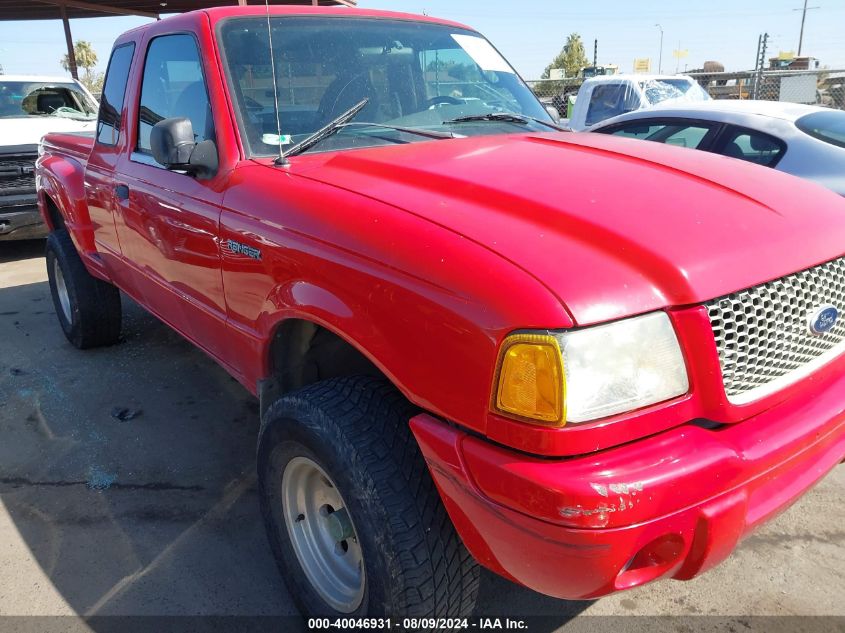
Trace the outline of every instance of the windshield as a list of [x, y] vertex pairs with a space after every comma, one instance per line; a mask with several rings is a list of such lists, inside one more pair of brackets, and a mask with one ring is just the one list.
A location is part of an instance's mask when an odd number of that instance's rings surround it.
[[648, 100], [651, 105], [655, 105], [662, 102], [672, 100], [702, 101], [706, 101], [711, 99], [708, 93], [698, 84], [685, 79], [677, 79], [666, 78], [658, 80], [649, 80], [640, 84], [643, 89]]
[[85, 120], [96, 119], [98, 106], [76, 83], [53, 83], [10, 81], [0, 81], [0, 118], [43, 117], [49, 116]]
[[845, 112], [830, 110], [806, 115], [798, 119], [795, 124], [801, 130], [805, 133], [818, 139], [836, 146], [845, 148]]
[[[467, 135], [548, 130], [547, 126], [528, 120], [523, 121], [486, 119], [459, 122], [455, 119], [500, 113], [513, 113], [550, 122], [550, 116], [512, 68], [487, 41], [474, 32], [431, 23], [366, 18], [286, 17], [271, 18], [273, 57], [271, 65], [267, 20], [263, 16], [224, 20], [219, 33], [223, 57], [234, 92], [242, 133], [251, 155], [270, 156], [279, 152], [279, 143], [286, 147], [301, 141], [364, 99], [369, 101], [354, 121]], [[345, 128], [309, 151], [347, 149], [384, 144], [424, 142], [429, 138], [396, 130], [356, 125]], [[272, 70], [275, 66], [281, 138], [277, 129]]]

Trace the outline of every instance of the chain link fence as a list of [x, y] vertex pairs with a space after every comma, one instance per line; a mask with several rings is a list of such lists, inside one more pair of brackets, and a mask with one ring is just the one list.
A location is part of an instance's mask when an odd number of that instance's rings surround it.
[[[819, 105], [845, 110], [845, 70], [824, 70], [740, 72], [700, 73], [686, 73], [693, 78], [715, 99], [755, 99]], [[559, 80], [544, 79], [526, 81], [544, 104], [555, 107], [565, 117], [570, 98], [576, 96], [584, 78], [570, 78]]]
[[568, 110], [571, 103], [570, 97], [575, 97], [580, 87], [584, 80], [583, 78], [570, 78], [561, 80], [542, 79], [538, 80], [527, 80], [526, 82], [530, 88], [544, 105], [549, 105], [554, 106], [563, 117], [569, 117]]
[[692, 77], [716, 99], [753, 99], [819, 105], [845, 110], [845, 70], [827, 70], [786, 71], [739, 72], [729, 73], [689, 73]]

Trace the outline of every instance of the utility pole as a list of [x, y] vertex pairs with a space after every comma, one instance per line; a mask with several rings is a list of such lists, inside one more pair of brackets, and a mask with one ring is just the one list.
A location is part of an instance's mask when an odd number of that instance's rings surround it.
[[597, 48], [598, 44], [597, 43], [597, 39], [595, 39], [594, 42], [594, 52], [593, 65], [594, 69], [597, 68]]
[[658, 70], [658, 74], [662, 74], [662, 62], [663, 44], [663, 40], [664, 32], [662, 26], [659, 24], [655, 24], [655, 27], [659, 28], [660, 32], [659, 57]]
[[767, 51], [768, 33], [764, 33], [758, 40], [758, 58], [755, 67], [756, 72], [753, 85], [752, 94], [752, 99], [758, 99], [763, 77], [763, 72], [765, 68], [765, 64]]
[[803, 9], [793, 9], [793, 11], [802, 11], [802, 16], [798, 48], [797, 57], [801, 56], [803, 41], [804, 30], [807, 12], [809, 10], [820, 9], [820, 6], [808, 7], [808, 0], [804, 0]]

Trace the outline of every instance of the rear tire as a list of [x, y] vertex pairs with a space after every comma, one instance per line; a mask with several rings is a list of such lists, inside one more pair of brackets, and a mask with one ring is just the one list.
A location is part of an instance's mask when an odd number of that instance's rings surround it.
[[[392, 385], [378, 378], [357, 377], [326, 380], [282, 397], [266, 413], [258, 450], [259, 489], [263, 516], [274, 555], [293, 598], [304, 616], [351, 617], [467, 617], [473, 612], [478, 591], [479, 568], [461, 542], [448, 516], [407, 422], [417, 412]], [[326, 571], [345, 559], [360, 563], [360, 575], [350, 572], [355, 566], [340, 566], [336, 577], [351, 579], [349, 584], [326, 582]], [[329, 514], [350, 519], [339, 538], [336, 520], [328, 535], [321, 527]], [[311, 468], [312, 478], [300, 478], [305, 482], [292, 492], [290, 484], [302, 470]], [[328, 554], [315, 558], [306, 553], [322, 550]], [[304, 534], [317, 534], [309, 541]], [[355, 582], [361, 579], [360, 593]]]
[[122, 314], [120, 294], [116, 287], [91, 275], [85, 267], [68, 232], [62, 228], [51, 233], [47, 240], [46, 258], [49, 282], [53, 302], [60, 325], [67, 339], [75, 346], [80, 349], [111, 345], [118, 341], [120, 334]]

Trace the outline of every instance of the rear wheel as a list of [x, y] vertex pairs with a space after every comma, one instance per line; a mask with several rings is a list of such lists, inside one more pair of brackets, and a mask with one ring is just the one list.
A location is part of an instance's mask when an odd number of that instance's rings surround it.
[[327, 380], [282, 397], [267, 411], [258, 451], [259, 485], [262, 509], [271, 545], [289, 590], [305, 616], [432, 617], [462, 617], [472, 614], [478, 589], [478, 567], [462, 544], [449, 519], [407, 423], [416, 410], [388, 383], [376, 378], [358, 377]]
[[60, 325], [65, 335], [72, 344], [81, 349], [114, 344], [119, 340], [122, 314], [119, 291], [116, 287], [90, 275], [77, 252], [69, 233], [64, 228], [51, 233], [48, 237], [46, 255], [48, 276], [53, 302]]

